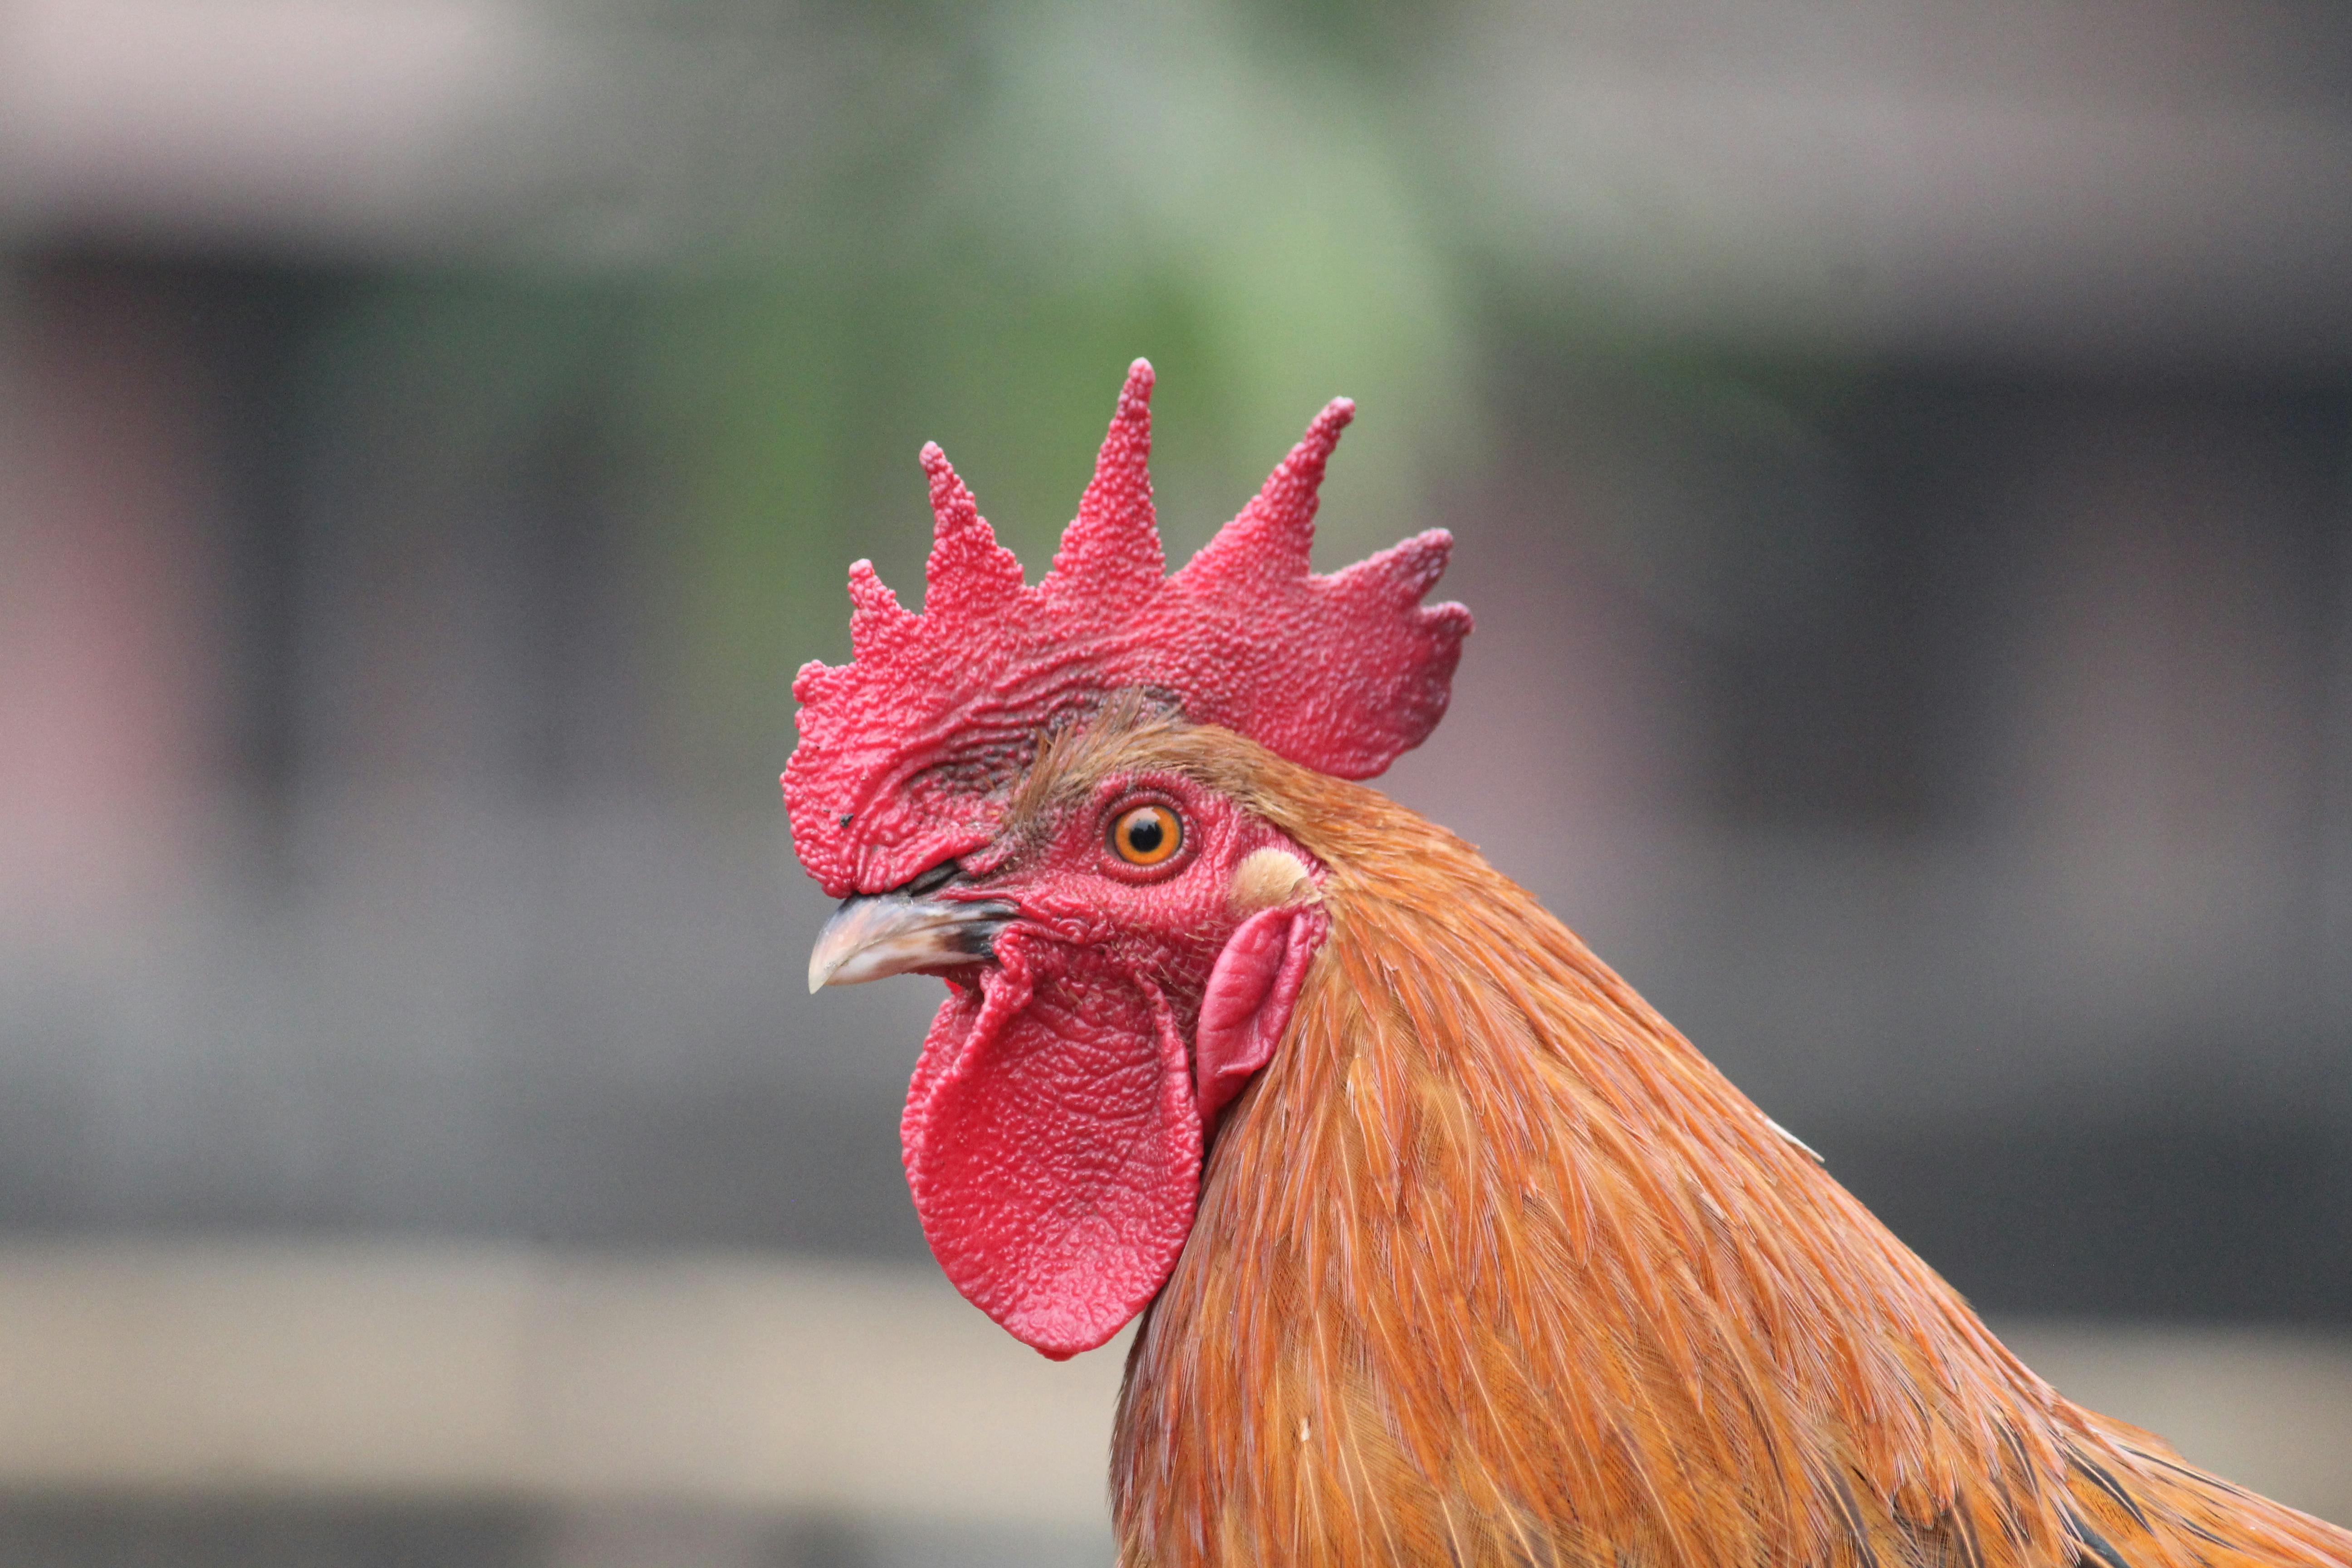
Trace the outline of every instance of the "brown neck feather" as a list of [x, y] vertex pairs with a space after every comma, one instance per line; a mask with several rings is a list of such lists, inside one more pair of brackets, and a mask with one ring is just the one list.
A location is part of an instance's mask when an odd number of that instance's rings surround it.
[[1121, 1404], [1112, 1482], [1126, 1561], [1132, 1564], [1463, 1563], [1807, 1563], [1895, 1524], [2003, 1561], [2072, 1561], [2059, 1551], [2062, 1403], [1999, 1344], [1958, 1299], [1566, 930], [1464, 843], [1372, 792], [1261, 758], [1256, 803], [1324, 862], [1332, 929], [1281, 1051], [1235, 1110], [1214, 1151], [1192, 1239], [1137, 1341]]
[[1194, 1230], [1132, 1350], [1114, 1441], [1112, 1492], [1123, 1567], [1587, 1564], [1601, 1568], [2268, 1568], [2292, 1563], [2352, 1568], [2352, 1535], [2196, 1472], [2151, 1436], [2067, 1404], [2006, 1352], [1958, 1298], [1577, 940], [1465, 844], [1369, 790], [1294, 766], [1233, 735], [1178, 725], [1140, 729], [1120, 743], [1159, 764], [1186, 768], [1274, 821], [1322, 863], [1331, 928], [1278, 1054], [1235, 1105], [1212, 1153]]

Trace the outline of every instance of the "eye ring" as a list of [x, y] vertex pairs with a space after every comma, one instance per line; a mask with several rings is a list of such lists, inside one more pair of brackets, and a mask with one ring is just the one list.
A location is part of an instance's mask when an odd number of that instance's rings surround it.
[[1182, 819], [1171, 806], [1156, 802], [1146, 802], [1129, 806], [1114, 815], [1108, 831], [1108, 844], [1113, 855], [1127, 865], [1139, 868], [1153, 868], [1170, 864], [1181, 849], [1186, 833]]

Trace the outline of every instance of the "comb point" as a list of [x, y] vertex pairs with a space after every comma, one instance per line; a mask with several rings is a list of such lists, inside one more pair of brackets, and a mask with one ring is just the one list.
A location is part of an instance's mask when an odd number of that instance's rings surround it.
[[1459, 605], [1418, 603], [1444, 569], [1451, 539], [1432, 530], [1329, 577], [1315, 576], [1308, 563], [1319, 481], [1356, 405], [1343, 397], [1325, 405], [1255, 497], [1181, 572], [1168, 577], [1152, 509], [1149, 468], [1152, 367], [1141, 359], [1130, 366], [1088, 488], [1046, 578], [1032, 590], [936, 443], [922, 448], [936, 521], [922, 615], [909, 615], [865, 563], [851, 573], [854, 661], [836, 669], [812, 663], [795, 681], [802, 735], [785, 780], [796, 846], [806, 867], [835, 893], [877, 891], [987, 843], [1037, 736], [1067, 712], [1089, 710], [1117, 692], [1142, 689], [1171, 701], [1188, 722], [1223, 726], [1301, 765], [1350, 779], [1370, 778], [1425, 737], [1443, 714], [1470, 617]]
[[1166, 566], [1158, 530], [1149, 470], [1150, 443], [1150, 398], [1155, 379], [1148, 360], [1133, 362], [1076, 518], [1066, 529], [1044, 586], [1050, 597], [1075, 612], [1107, 615], [1137, 607], [1156, 590]]

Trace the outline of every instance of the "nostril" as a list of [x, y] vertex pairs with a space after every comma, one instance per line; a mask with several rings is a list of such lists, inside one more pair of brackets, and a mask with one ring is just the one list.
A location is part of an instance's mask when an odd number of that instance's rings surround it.
[[919, 897], [937, 889], [962, 874], [960, 859], [950, 858], [926, 870], [891, 891], [912, 897]]

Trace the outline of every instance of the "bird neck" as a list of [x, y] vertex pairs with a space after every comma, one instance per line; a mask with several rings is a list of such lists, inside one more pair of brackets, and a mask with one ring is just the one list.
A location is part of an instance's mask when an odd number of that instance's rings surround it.
[[1192, 1238], [1132, 1351], [1115, 1444], [1113, 1490], [1127, 1563], [1654, 1561], [1733, 1565], [1827, 1561], [1828, 1545], [1897, 1518], [2008, 1561], [2063, 1561], [2061, 1518], [2036, 1500], [2061, 1472], [2061, 1402], [1998, 1343], [1958, 1298], [1572, 935], [1465, 844], [1370, 791], [1309, 775], [1303, 798], [1272, 790], [1265, 808], [1324, 864], [1331, 929], [1278, 1053], [1234, 1110], [1213, 1153]]

